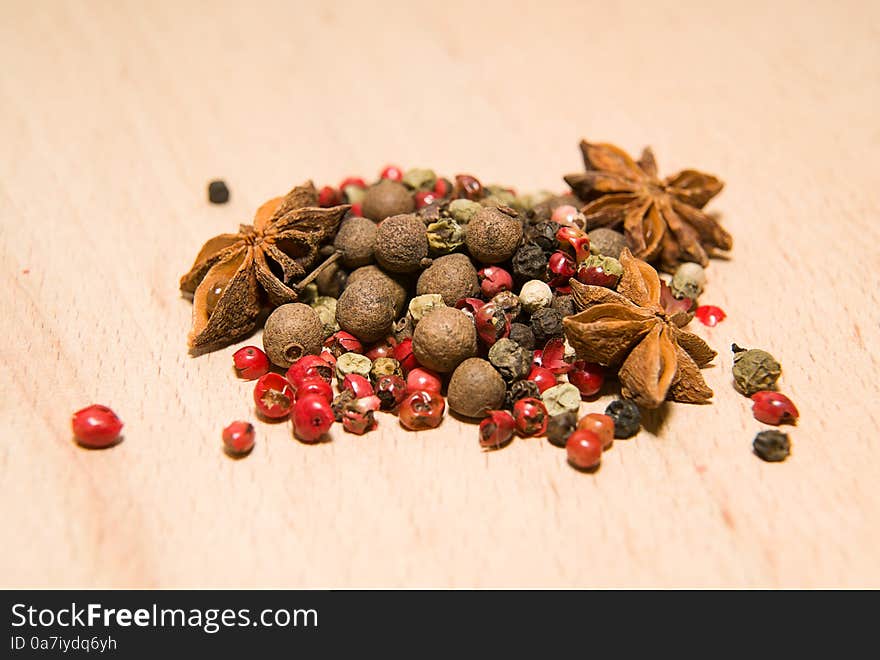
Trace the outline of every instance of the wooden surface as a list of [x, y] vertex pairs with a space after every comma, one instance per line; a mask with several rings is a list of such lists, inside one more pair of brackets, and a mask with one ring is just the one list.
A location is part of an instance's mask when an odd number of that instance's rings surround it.
[[[778, 2], [524, 3], [511, 14], [508, 3], [264, 4], [259, 12], [231, 2], [5, 2], [0, 3], [0, 233], [2, 480], [2, 586], [65, 587], [625, 586], [880, 587], [880, 508], [878, 426], [880, 139], [880, 6], [875, 2]], [[712, 263], [704, 302], [723, 306], [730, 318], [715, 329], [695, 327], [720, 353], [705, 377], [717, 394], [713, 406], [671, 406], [634, 440], [616, 442], [596, 475], [577, 474], [545, 440], [518, 440], [502, 452], [480, 453], [473, 428], [448, 419], [438, 432], [406, 434], [384, 416], [379, 431], [362, 438], [335, 433], [333, 443], [308, 447], [291, 439], [288, 425], [258, 425], [258, 446], [247, 460], [231, 461], [220, 451], [219, 432], [229, 420], [251, 417], [250, 386], [232, 377], [230, 349], [193, 359], [184, 350], [191, 309], [176, 287], [204, 239], [249, 220], [257, 204], [308, 178], [333, 183], [352, 173], [371, 177], [387, 162], [469, 173], [524, 189], [563, 188], [560, 175], [580, 169], [579, 138], [614, 141], [633, 152], [651, 143], [664, 174], [690, 166], [721, 175], [728, 187], [712, 204], [736, 239], [731, 261]], [[759, 425], [729, 383], [731, 341], [772, 350], [784, 364], [782, 387], [801, 408], [789, 461], [764, 464], [749, 451]], [[106, 452], [80, 450], [70, 441], [69, 413], [94, 401], [110, 405], [125, 419], [125, 442]], [[223, 176], [232, 188], [231, 204], [211, 207], [205, 200], [206, 182]], [[583, 410], [603, 411], [608, 396]]]

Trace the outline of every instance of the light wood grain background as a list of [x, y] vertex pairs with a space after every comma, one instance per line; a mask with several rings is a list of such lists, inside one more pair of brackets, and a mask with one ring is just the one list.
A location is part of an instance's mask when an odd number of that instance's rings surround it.
[[[78, 2], [0, 2], [0, 296], [0, 375], [2, 586], [54, 587], [641, 586], [880, 587], [880, 507], [878, 429], [880, 138], [880, 5], [875, 2], [460, 2], [410, 3]], [[205, 239], [249, 220], [257, 204], [308, 178], [331, 184], [352, 173], [372, 177], [388, 162], [460, 172], [526, 189], [562, 189], [561, 174], [580, 169], [579, 138], [613, 141], [634, 152], [650, 142], [665, 174], [690, 165], [723, 176], [728, 187], [712, 204], [736, 239], [732, 261], [712, 263], [705, 302], [723, 306], [730, 318], [715, 329], [696, 328], [721, 354], [705, 376], [717, 395], [709, 407], [672, 406], [634, 440], [616, 442], [596, 475], [579, 474], [544, 440], [518, 440], [500, 453], [481, 453], [473, 428], [448, 419], [438, 432], [407, 434], [385, 417], [378, 432], [360, 438], [336, 432], [332, 443], [310, 448], [291, 439], [287, 425], [258, 425], [258, 446], [247, 460], [232, 462], [220, 450], [219, 431], [231, 419], [251, 417], [250, 387], [231, 375], [231, 349], [193, 359], [184, 350], [191, 306], [179, 297], [176, 283]], [[782, 387], [801, 407], [792, 456], [783, 464], [764, 464], [749, 451], [759, 425], [729, 382], [731, 341], [772, 350], [784, 364]], [[125, 419], [125, 442], [109, 451], [87, 452], [70, 442], [69, 413], [92, 402], [107, 403]], [[206, 203], [205, 185], [214, 176], [228, 180], [233, 200], [222, 208]], [[603, 411], [608, 396], [583, 410]]]

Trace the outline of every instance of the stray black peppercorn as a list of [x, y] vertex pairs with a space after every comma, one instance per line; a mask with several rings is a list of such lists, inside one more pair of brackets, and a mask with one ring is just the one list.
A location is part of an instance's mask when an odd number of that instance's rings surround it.
[[569, 437], [573, 433], [577, 426], [578, 421], [577, 414], [573, 412], [566, 412], [549, 417], [546, 433], [548, 441], [555, 446], [564, 448]]
[[522, 380], [514, 382], [510, 385], [506, 394], [504, 405], [505, 409], [512, 409], [514, 404], [519, 400], [525, 398], [536, 398], [540, 399], [541, 393], [536, 382], [529, 380]]
[[641, 414], [639, 408], [634, 402], [623, 399], [618, 399], [610, 403], [605, 410], [605, 414], [612, 418], [614, 422], [614, 437], [620, 439], [625, 439], [633, 436], [638, 432], [641, 422]]
[[773, 430], [767, 430], [758, 433], [753, 442], [754, 453], [763, 460], [769, 462], [777, 462], [785, 460], [790, 455], [790, 441], [788, 435], [779, 431]]
[[535, 311], [532, 315], [531, 320], [531, 327], [536, 342], [539, 346], [543, 346], [548, 340], [563, 336], [562, 314], [558, 311], [550, 307], [545, 307]]
[[230, 194], [226, 183], [222, 180], [214, 180], [209, 183], [208, 192], [209, 202], [216, 204], [223, 204], [228, 202]]
[[520, 247], [513, 256], [512, 263], [513, 274], [519, 281], [526, 281], [534, 279], [546, 281], [546, 273], [548, 262], [548, 256], [540, 247], [534, 244], [527, 244]]

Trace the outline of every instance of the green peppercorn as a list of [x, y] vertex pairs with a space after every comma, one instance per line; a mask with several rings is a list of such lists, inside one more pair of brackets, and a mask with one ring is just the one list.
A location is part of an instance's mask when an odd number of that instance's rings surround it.
[[372, 367], [372, 361], [365, 356], [354, 352], [341, 354], [337, 359], [336, 366], [336, 376], [340, 387], [346, 375], [353, 374], [357, 374], [369, 379]]
[[575, 413], [580, 409], [581, 398], [579, 389], [570, 383], [561, 383], [549, 388], [542, 393], [541, 398], [549, 415], [558, 415], [567, 412], [571, 412]]
[[482, 208], [481, 204], [465, 199], [456, 199], [451, 202], [447, 208], [447, 212], [454, 221], [461, 225], [468, 224]]
[[441, 218], [440, 220], [428, 224], [426, 233], [428, 241], [430, 252], [435, 255], [441, 255], [448, 254], [455, 251], [463, 245], [465, 241], [465, 232], [462, 226], [454, 220], [450, 218]]
[[322, 325], [325, 338], [339, 330], [339, 326], [336, 320], [337, 303], [337, 299], [329, 296], [318, 296], [310, 305], [317, 313]]
[[788, 435], [782, 432], [774, 430], [767, 430], [758, 433], [753, 442], [753, 449], [755, 454], [759, 456], [762, 460], [769, 462], [777, 462], [785, 460], [790, 455], [790, 441]]
[[508, 338], [501, 338], [490, 349], [488, 355], [489, 361], [507, 382], [526, 378], [531, 370], [533, 355], [532, 351], [521, 346]]
[[422, 318], [429, 312], [436, 308], [446, 306], [442, 295], [438, 293], [428, 293], [413, 297], [410, 301], [408, 309], [413, 323], [417, 325]]
[[378, 357], [373, 363], [370, 372], [370, 379], [374, 384], [382, 377], [394, 375], [403, 377], [401, 366], [397, 359], [386, 357]]
[[775, 389], [776, 383], [781, 374], [781, 367], [778, 361], [768, 352], [758, 349], [744, 349], [733, 343], [732, 350], [734, 354], [733, 375], [736, 388], [746, 396], [750, 396], [760, 391]]
[[437, 178], [436, 174], [432, 169], [418, 168], [412, 168], [405, 172], [402, 178], [402, 183], [413, 190], [431, 190], [435, 185]]

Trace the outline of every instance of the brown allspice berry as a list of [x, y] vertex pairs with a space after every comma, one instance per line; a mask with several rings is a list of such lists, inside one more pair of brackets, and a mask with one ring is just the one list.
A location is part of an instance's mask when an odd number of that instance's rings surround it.
[[351, 217], [342, 221], [334, 241], [334, 247], [342, 253], [342, 262], [346, 267], [355, 268], [370, 264], [373, 260], [378, 228], [372, 220], [360, 217]]
[[290, 303], [279, 306], [270, 314], [265, 323], [263, 335], [263, 343], [264, 349], [271, 362], [280, 367], [288, 367], [302, 356], [309, 354], [318, 354], [321, 350], [324, 333], [322, 323], [316, 311], [306, 304], [300, 303]]
[[375, 255], [376, 260], [383, 269], [392, 273], [409, 273], [430, 265], [430, 261], [427, 257], [429, 248], [425, 226], [421, 219], [414, 214], [403, 214], [387, 218], [380, 223], [376, 240]]
[[463, 361], [476, 355], [477, 351], [476, 331], [473, 322], [461, 311], [451, 307], [445, 306], [433, 309], [424, 316], [415, 327], [412, 346], [415, 357], [422, 366], [441, 373], [451, 372]]
[[396, 315], [394, 302], [387, 288], [379, 286], [367, 279], [362, 279], [348, 285], [338, 300], [336, 311], [336, 319], [340, 328], [354, 335], [363, 342], [373, 342], [386, 337], [390, 334]]
[[488, 411], [499, 409], [504, 402], [506, 386], [502, 377], [494, 367], [487, 361], [480, 358], [470, 358], [461, 363], [454, 371], [448, 385], [447, 392], [447, 399], [450, 409], [454, 412], [465, 417], [474, 418], [484, 417]]
[[367, 283], [376, 290], [385, 290], [392, 299], [397, 316], [401, 315], [408, 302], [407, 288], [399, 281], [374, 264], [353, 270], [348, 276], [346, 286], [352, 286], [363, 282]]
[[381, 221], [389, 217], [401, 214], [411, 213], [415, 208], [415, 203], [412, 195], [405, 185], [387, 179], [383, 180], [372, 186], [367, 190], [362, 202], [362, 211], [365, 217], [375, 221]]
[[467, 255], [457, 253], [440, 257], [434, 260], [431, 266], [421, 273], [418, 280], [416, 291], [417, 295], [430, 294], [437, 294], [441, 295], [445, 304], [449, 306], [454, 306], [456, 302], [464, 298], [476, 296], [479, 290], [479, 282], [476, 269]]
[[485, 207], [478, 212], [472, 220], [468, 223], [466, 233], [466, 244], [469, 252], [474, 258], [483, 263], [490, 264], [500, 263], [511, 258], [519, 246], [523, 235], [522, 224], [515, 211], [507, 207]]

